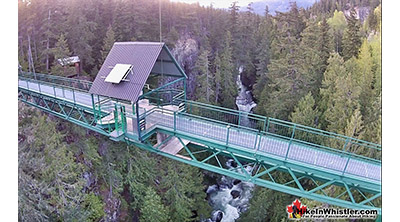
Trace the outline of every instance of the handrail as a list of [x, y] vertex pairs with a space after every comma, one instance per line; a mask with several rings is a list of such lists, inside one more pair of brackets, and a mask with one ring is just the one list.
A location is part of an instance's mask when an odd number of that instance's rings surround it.
[[226, 112], [239, 114], [241, 115], [246, 114], [252, 117], [259, 118], [259, 120], [264, 120], [268, 118], [269, 117], [262, 116], [257, 114], [235, 110], [223, 107], [221, 107], [209, 104], [202, 103], [190, 100], [187, 100], [186, 103], [193, 104], [195, 104], [199, 106], [204, 107], [212, 108], [216, 110], [224, 110]]
[[72, 91], [73, 90], [79, 91], [87, 93], [89, 91], [82, 89], [73, 87], [65, 85], [62, 85], [55, 83], [44, 81], [32, 79], [24, 77], [18, 77], [20, 78], [27, 81], [33, 82], [42, 83], [42, 85], [54, 86], [58, 86], [59, 87], [68, 89]]
[[[280, 138], [290, 144], [303, 144], [309, 149], [315, 150], [342, 156], [347, 159], [345, 168], [341, 165], [337, 168], [332, 168], [328, 166], [318, 165], [311, 163], [307, 163], [309, 164], [335, 171], [336, 172], [342, 175], [349, 174], [360, 177], [375, 181], [381, 181], [377, 178], [364, 175], [356, 174], [349, 172], [347, 166], [350, 160], [356, 160], [372, 164], [377, 166], [381, 165], [381, 161], [379, 160], [356, 154], [355, 153], [333, 148], [311, 143], [293, 138], [293, 136], [290, 138], [281, 135], [268, 132], [261, 133], [257, 132], [253, 129], [247, 129], [241, 126], [237, 126], [224, 122], [208, 118], [187, 113], [181, 113], [178, 111], [174, 111], [166, 109], [159, 107], [155, 107], [144, 114], [140, 116], [144, 118], [156, 112], [164, 113], [168, 113], [170, 117], [171, 122], [165, 127], [172, 128], [175, 133], [177, 130], [177, 122], [179, 118], [190, 119], [196, 119], [201, 122], [212, 123], [220, 125], [225, 131], [225, 133], [221, 132], [226, 138], [225, 140], [220, 138], [215, 139], [225, 144], [226, 142], [226, 146], [233, 145], [242, 145], [235, 143], [239, 141], [231, 141], [229, 132], [233, 130], [245, 130], [247, 134], [248, 132], [250, 137], [254, 138], [260, 144], [261, 142], [261, 138]], [[292, 160], [294, 159], [290, 158], [288, 160], [289, 146], [286, 151], [286, 157], [282, 156], [279, 157], [285, 158], [285, 161]], [[244, 148], [253, 149], [252, 147], [243, 146]], [[254, 150], [257, 143], [254, 144]], [[158, 123], [154, 124], [158, 126]], [[257, 147], [257, 153], [259, 151]]]
[[[283, 138], [289, 141], [293, 141], [297, 143], [303, 143], [322, 150], [328, 150], [348, 155], [352, 155], [352, 158], [360, 158], [376, 162], [381, 163], [379, 159], [378, 153], [374, 153], [363, 155], [357, 154], [353, 151], [350, 151], [346, 148], [354, 145], [378, 151], [378, 152], [382, 151], [381, 145], [351, 137], [306, 126], [286, 121], [251, 113], [247, 113], [222, 107], [202, 103], [194, 101], [187, 101], [180, 99], [175, 100], [185, 102], [185, 104], [216, 112], [213, 114], [215, 118], [179, 111], [169, 110], [163, 107], [155, 107], [149, 110], [144, 113], [140, 113], [140, 118], [144, 118], [157, 110], [170, 113], [176, 115], [182, 115], [216, 123], [218, 124], [229, 125], [239, 130], [242, 129], [252, 133], [257, 136], [262, 135], [268, 135]], [[82, 89], [66, 85], [62, 85], [62, 81], [92, 84], [88, 81], [72, 79], [61, 77], [42, 74], [37, 74], [40, 79], [33, 79], [33, 74], [24, 72], [19, 74], [19, 78], [30, 82], [35, 82], [41, 85], [47, 85], [59, 87], [63, 89], [71, 90], [74, 94], [77, 91], [81, 91], [87, 93], [87, 90]], [[225, 120], [226, 116], [219, 114], [222, 113], [233, 115], [233, 121], [236, 121], [236, 118], [246, 114], [250, 120], [261, 121], [255, 123], [268, 123], [267, 127], [260, 130], [257, 129], [258, 125], [254, 128], [230, 123]], [[324, 140], [326, 138], [331, 139], [338, 142], [336, 147], [327, 146]], [[49, 80], [52, 79], [60, 80], [61, 84], [50, 81], [45, 81], [41, 80], [42, 76]], [[271, 132], [271, 129], [276, 129], [276, 131]], [[177, 95], [181, 96], [183, 93], [178, 93]], [[148, 95], [143, 97], [150, 97], [150, 93]], [[291, 131], [292, 137], [289, 136]], [[298, 137], [295, 135], [301, 135]], [[375, 156], [372, 158], [369, 156]], [[340, 148], [341, 145], [343, 149]]]
[[[271, 120], [269, 121], [274, 121], [279, 122], [283, 124], [287, 124], [287, 126], [292, 126], [296, 125], [296, 127], [300, 127], [306, 129], [319, 132], [319, 133], [325, 133], [331, 135], [337, 136], [338, 137], [334, 137], [342, 140], [345, 141], [348, 139], [359, 142], [365, 143], [369, 145], [373, 145], [377, 147], [372, 147], [368, 146], [366, 147], [378, 150], [381, 150], [381, 145], [366, 141], [351, 137], [327, 131], [322, 130], [299, 124], [286, 121], [273, 118], [268, 118]], [[322, 136], [329, 136], [323, 134], [322, 135]], [[360, 144], [360, 145], [365, 146], [367, 145], [364, 145]], [[316, 132], [312, 132], [310, 133], [314, 133]], [[320, 136], [321, 134], [317, 134]]]
[[[311, 148], [323, 151], [333, 152], [341, 155], [348, 156], [352, 156], [352, 159], [359, 159], [377, 164], [381, 164], [381, 160], [376, 159], [354, 153], [354, 152], [345, 151], [340, 149], [337, 149], [330, 147], [301, 140], [280, 135], [276, 133], [262, 131], [258, 131], [252, 128], [245, 127], [243, 126], [230, 124], [226, 122], [221, 121], [187, 113], [181, 113], [178, 111], [174, 111], [170, 110], [160, 107], [155, 107], [140, 116], [141, 118], [145, 118], [155, 112], [167, 112], [176, 116], [187, 116], [188, 118], [192, 118], [207, 122], [213, 122], [220, 125], [224, 125], [229, 126], [233, 129], [230, 130], [245, 130], [249, 133], [253, 134], [254, 136], [258, 136], [263, 135], [268, 136], [277, 137], [290, 142], [291, 141], [298, 143], [303, 143]], [[174, 126], [177, 124], [174, 122]], [[176, 120], [174, 117], [175, 122]]]
[[[94, 83], [90, 81], [77, 79], [60, 76], [58, 76], [47, 74], [39, 73], [35, 73], [36, 77], [39, 76], [39, 77], [43, 77], [55, 79], [60, 79], [70, 81], [77, 81], [90, 84]], [[34, 79], [34, 74], [31, 72], [20, 71], [19, 74], [20, 75], [25, 75], [32, 76]]]
[[177, 116], [185, 116], [185, 115], [190, 117], [199, 119], [204, 120], [210, 122], [214, 122], [223, 125], [228, 125], [232, 128], [234, 127], [240, 129], [248, 130], [255, 134], [256, 135], [259, 131], [255, 129], [239, 125], [237, 125], [229, 124], [229, 123], [218, 120], [213, 119], [209, 119], [209, 118], [196, 115], [182, 112], [178, 113], [177, 111]]
[[[25, 78], [31, 79], [33, 80], [47, 82], [56, 84], [61, 85], [57, 83], [54, 81], [68, 82], [66, 83], [73, 84], [79, 84], [86, 85], [88, 89], [85, 91], [88, 91], [92, 85], [92, 82], [85, 80], [76, 79], [63, 77], [61, 76], [57, 76], [39, 73], [35, 73], [35, 75], [34, 74], [29, 72], [25, 72], [21, 71], [20, 73], [19, 71], [19, 76]], [[50, 80], [48, 81], [43, 80], [43, 78], [47, 80]]]

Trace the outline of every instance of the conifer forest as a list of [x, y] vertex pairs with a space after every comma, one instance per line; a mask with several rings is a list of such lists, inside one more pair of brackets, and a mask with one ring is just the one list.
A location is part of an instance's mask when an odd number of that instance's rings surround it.
[[[376, 143], [381, 144], [382, 113], [381, 106], [381, 0], [319, 0], [307, 8], [302, 8], [294, 1], [289, 3], [285, 12], [271, 12], [266, 6], [264, 14], [256, 14], [250, 3], [245, 9], [234, 0], [227, 9], [163, 0], [18, 0], [18, 59], [21, 70], [56, 75], [93, 81], [114, 42], [133, 41], [160, 42], [160, 23], [159, 12], [161, 3], [161, 37], [187, 75], [187, 93], [188, 99], [237, 110], [238, 81], [250, 92], [250, 99], [257, 104], [251, 111], [257, 114], [280, 119]], [[206, 191], [211, 185], [219, 183], [222, 176], [160, 156], [121, 142], [113, 142], [106, 137], [18, 102], [18, 220], [23, 221], [138, 221], [142, 222], [219, 221], [212, 216], [216, 209], [211, 205]], [[286, 206], [294, 200], [295, 196], [255, 186], [239, 217], [231, 221], [287, 221]], [[75, 67], [63, 67], [57, 60], [78, 55], [80, 60], [79, 75]], [[302, 202], [310, 206], [324, 206], [324, 203], [302, 198]]]

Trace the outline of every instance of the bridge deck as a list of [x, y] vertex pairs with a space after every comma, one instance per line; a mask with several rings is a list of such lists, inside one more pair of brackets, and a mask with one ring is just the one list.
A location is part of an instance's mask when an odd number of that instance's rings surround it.
[[[349, 159], [347, 155], [323, 150], [304, 144], [283, 139], [278, 137], [254, 134], [254, 132], [233, 127], [227, 130], [227, 125], [220, 124], [180, 113], [174, 119], [174, 115], [159, 109], [154, 109], [151, 113], [146, 116], [146, 126], [159, 127], [163, 127], [172, 131], [175, 130], [202, 139], [215, 141], [221, 143], [227, 142], [242, 149], [250, 150], [255, 153], [273, 157], [277, 159], [285, 159], [314, 167], [319, 167], [331, 172], [340, 173], [344, 171], [343, 175], [350, 175], [377, 182], [381, 182], [381, 165], [360, 159], [354, 158]], [[40, 93], [52, 96], [85, 106], [92, 107], [92, 98], [89, 93], [81, 91], [74, 91], [67, 89], [40, 84]], [[33, 82], [29, 82], [29, 90], [39, 92], [39, 85]], [[19, 86], [28, 90], [28, 82], [23, 80], [19, 80]], [[136, 119], [132, 114], [128, 119], [128, 123], [136, 124]], [[128, 133], [134, 134], [132, 127], [128, 126]], [[104, 111], [112, 111], [111, 107]], [[151, 129], [147, 129], [144, 133], [148, 132]], [[94, 102], [98, 102], [96, 96]]]

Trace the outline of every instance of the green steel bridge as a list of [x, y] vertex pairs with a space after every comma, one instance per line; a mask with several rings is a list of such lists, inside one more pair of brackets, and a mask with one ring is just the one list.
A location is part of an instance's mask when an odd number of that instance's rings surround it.
[[[377, 211], [381, 216], [381, 145], [281, 120], [191, 101], [186, 99], [186, 76], [164, 43], [115, 43], [94, 82], [36, 73], [19, 72], [18, 85], [18, 100], [78, 125], [106, 136], [115, 141], [122, 141], [169, 158], [197, 167], [281, 192], [341, 207]], [[106, 75], [112, 75], [109, 70], [122, 63], [132, 64], [125, 77], [114, 83], [107, 83]], [[236, 169], [233, 170], [221, 162], [227, 158], [232, 160]], [[168, 79], [160, 86], [160, 79]]]
[[[178, 110], [161, 104], [156, 104], [150, 109], [141, 108], [139, 112], [134, 111], [136, 107], [123, 104], [123, 102], [88, 93], [91, 83], [86, 81], [41, 74], [34, 75], [29, 73], [20, 73], [18, 82], [19, 100], [66, 120], [109, 137], [116, 141], [122, 141], [176, 160], [207, 170], [242, 180], [282, 192], [339, 206], [358, 209], [376, 209], [380, 212], [379, 204], [381, 196], [381, 149], [380, 145], [280, 120], [237, 111], [191, 101], [179, 100]], [[168, 137], [161, 143], [166, 143], [174, 139], [179, 141], [183, 149], [182, 155], [163, 152], [160, 148], [163, 144], [152, 144], [151, 139], [156, 133], [163, 133]], [[220, 155], [232, 158], [243, 171], [239, 173], [229, 170], [220, 163]], [[279, 181], [273, 178], [273, 171], [287, 172], [289, 181]], [[332, 196], [326, 187], [342, 187], [343, 193]], [[248, 118], [254, 123], [252, 127], [240, 125], [240, 118]], [[313, 186], [312, 190], [303, 188], [305, 183]], [[251, 171], [246, 170], [247, 165], [253, 166]], [[356, 154], [360, 151], [369, 155]]]

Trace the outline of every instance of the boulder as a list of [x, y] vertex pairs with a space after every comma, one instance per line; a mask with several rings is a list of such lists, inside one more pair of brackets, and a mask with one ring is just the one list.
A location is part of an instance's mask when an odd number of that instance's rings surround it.
[[242, 182], [240, 181], [242, 180], [235, 179], [233, 182], [234, 185], [236, 185]]
[[233, 198], [234, 199], [235, 199], [239, 197], [240, 197], [240, 191], [234, 190], [230, 192], [232, 193], [231, 194]]

